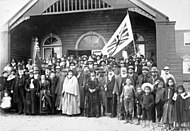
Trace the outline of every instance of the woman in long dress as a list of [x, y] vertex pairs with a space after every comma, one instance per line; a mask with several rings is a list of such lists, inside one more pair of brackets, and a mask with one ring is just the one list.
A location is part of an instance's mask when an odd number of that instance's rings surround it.
[[69, 70], [63, 84], [62, 97], [62, 101], [61, 99], [62, 105], [61, 103], [62, 107], [62, 114], [71, 115], [75, 115], [80, 114], [80, 101], [79, 86], [77, 78], [75, 77], [73, 71], [71, 70]]

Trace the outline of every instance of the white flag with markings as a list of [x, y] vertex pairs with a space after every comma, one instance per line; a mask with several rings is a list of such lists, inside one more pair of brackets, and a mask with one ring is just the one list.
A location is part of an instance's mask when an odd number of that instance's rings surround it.
[[134, 39], [133, 36], [131, 24], [129, 16], [129, 14], [128, 12], [126, 16], [116, 31], [104, 47], [103, 46], [102, 53], [103, 55], [112, 56], [116, 55], [119, 52], [124, 48], [128, 46], [131, 42], [133, 44]]

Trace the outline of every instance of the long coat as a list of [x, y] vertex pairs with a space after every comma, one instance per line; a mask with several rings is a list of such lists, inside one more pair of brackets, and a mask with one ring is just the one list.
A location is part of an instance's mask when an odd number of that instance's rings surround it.
[[56, 75], [55, 77], [50, 79], [51, 83], [50, 90], [51, 96], [52, 110], [53, 115], [55, 113], [55, 109], [56, 97], [56, 93], [55, 93], [58, 81], [58, 77]]
[[89, 74], [85, 74], [83, 71], [80, 75], [78, 73], [77, 75], [78, 83], [79, 83], [80, 97], [80, 108], [84, 108], [84, 105], [85, 93], [84, 89], [85, 85], [90, 77]]
[[25, 83], [25, 79], [23, 75], [21, 78], [18, 76], [15, 78], [14, 84], [12, 85], [13, 95], [13, 101], [14, 103], [18, 103], [20, 101], [18, 100], [22, 98], [24, 101], [23, 97], [24, 99], [24, 94], [25, 90], [24, 92], [25, 88], [24, 90]]
[[59, 108], [61, 103], [62, 93], [63, 87], [63, 83], [65, 79], [66, 76], [64, 75], [60, 75], [59, 77], [55, 91], [56, 96], [55, 107]]
[[26, 80], [25, 88], [26, 92], [25, 103], [25, 113], [32, 114], [38, 114], [39, 105], [38, 107], [39, 102], [38, 101], [39, 99], [37, 94], [39, 93], [40, 83], [39, 85], [39, 80], [35, 79], [34, 79], [32, 83], [33, 83], [34, 87], [35, 88], [30, 88], [31, 80], [31, 78]]

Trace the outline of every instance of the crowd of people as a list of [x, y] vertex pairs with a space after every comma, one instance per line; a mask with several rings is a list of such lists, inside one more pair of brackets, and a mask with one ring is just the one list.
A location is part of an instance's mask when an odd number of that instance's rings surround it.
[[[8, 112], [15, 112], [19, 114], [32, 115], [55, 114], [62, 114], [72, 116], [99, 117], [104, 116], [117, 117], [121, 120], [125, 120], [125, 123], [140, 125], [143, 127], [153, 127], [153, 123], [157, 123], [158, 126], [162, 126], [167, 129], [174, 129], [183, 127], [188, 128], [190, 120], [190, 93], [185, 91], [183, 85], [176, 86], [176, 81], [174, 77], [170, 72], [170, 68], [166, 65], [162, 72], [158, 70], [153, 60], [148, 60], [142, 56], [138, 57], [130, 57], [127, 59], [110, 57], [98, 55], [86, 56], [75, 56], [72, 55], [59, 58], [54, 57], [49, 60], [42, 60], [41, 63], [33, 62], [30, 58], [25, 65], [24, 61], [17, 62], [13, 59], [5, 67], [0, 78], [0, 107]], [[137, 123], [132, 122], [137, 118]]]

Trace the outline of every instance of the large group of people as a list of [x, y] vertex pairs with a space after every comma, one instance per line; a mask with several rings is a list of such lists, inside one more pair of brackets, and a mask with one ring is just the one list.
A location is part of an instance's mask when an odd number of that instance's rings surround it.
[[[0, 78], [0, 107], [4, 110], [21, 114], [29, 115], [54, 114], [62, 114], [72, 116], [99, 117], [104, 116], [117, 117], [121, 120], [125, 120], [125, 123], [140, 125], [143, 127], [152, 127], [154, 122], [160, 125], [164, 125], [164, 128], [172, 129], [177, 128], [188, 127], [190, 120], [190, 93], [185, 91], [185, 88], [181, 85], [177, 86], [175, 78], [170, 72], [170, 68], [166, 65], [162, 72], [157, 69], [156, 64], [153, 60], [149, 60], [143, 57], [145, 56], [135, 57], [130, 57], [127, 59], [121, 58], [121, 59], [93, 54], [90, 56], [82, 55], [84, 56], [64, 56], [61, 58], [54, 57], [48, 60], [42, 60], [41, 63], [29, 59], [26, 65], [24, 61], [17, 61], [13, 59], [5, 67]], [[134, 118], [137, 119], [137, 123], [133, 122]]]

